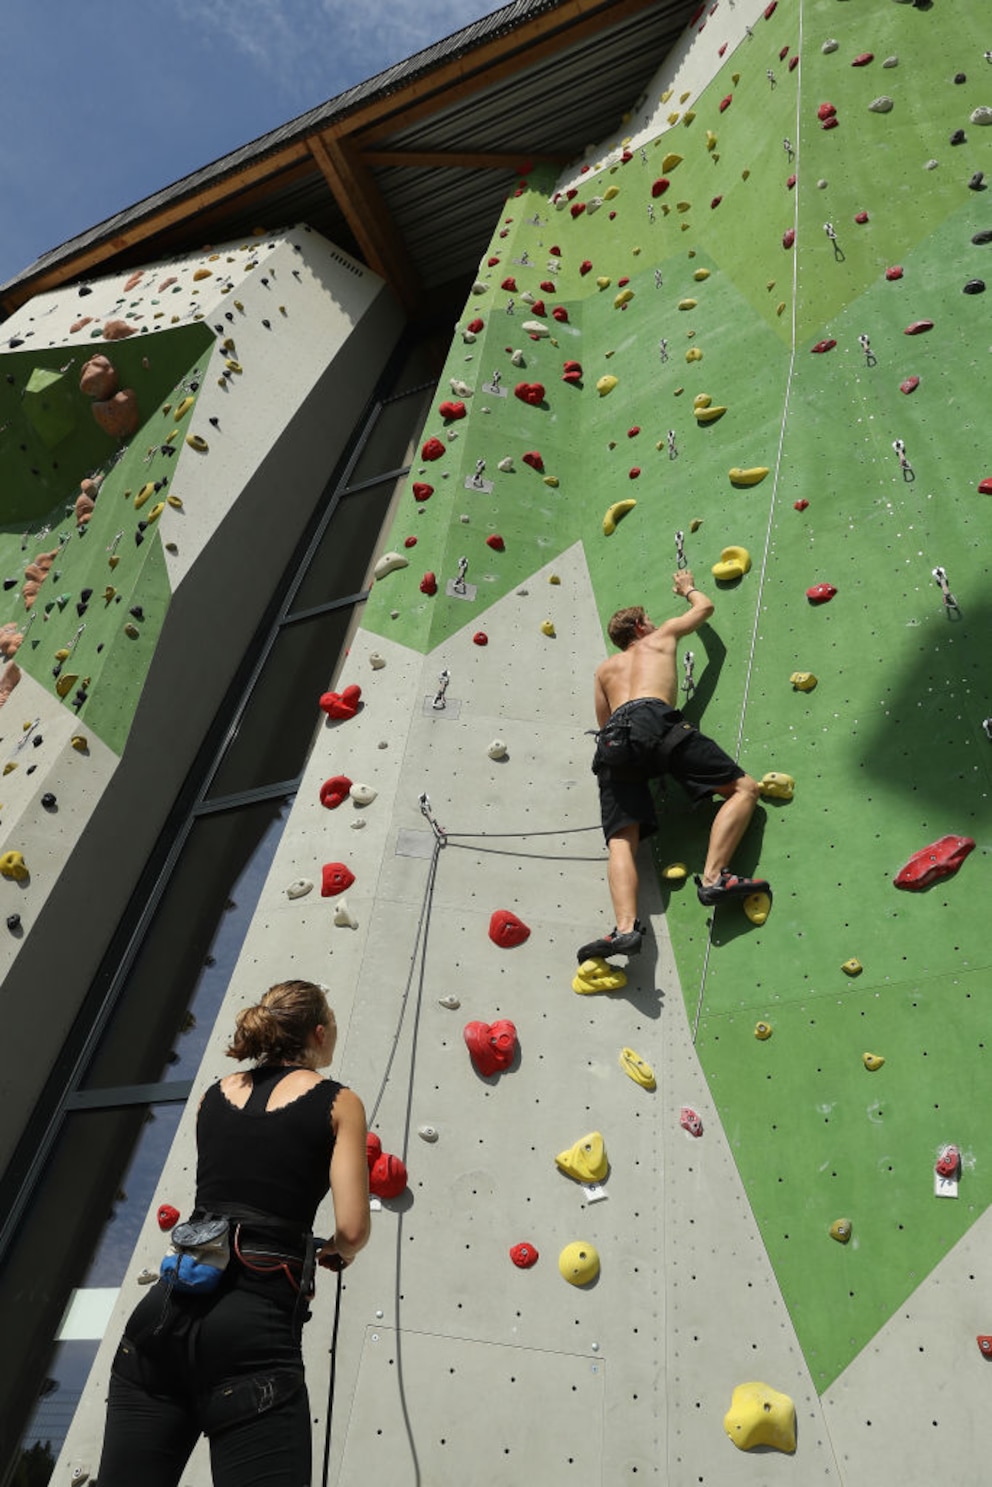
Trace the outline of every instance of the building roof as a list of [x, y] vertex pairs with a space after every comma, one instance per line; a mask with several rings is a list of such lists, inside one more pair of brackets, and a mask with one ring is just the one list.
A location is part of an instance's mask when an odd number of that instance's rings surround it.
[[146, 198], [44, 255], [0, 289], [0, 313], [8, 314], [39, 292], [249, 234], [306, 222], [387, 279], [412, 317], [462, 299], [491, 236], [501, 205], [525, 167], [549, 163], [561, 168], [593, 143], [623, 133], [623, 115], [633, 108], [697, 6], [694, 0], [511, 0], [510, 4]]

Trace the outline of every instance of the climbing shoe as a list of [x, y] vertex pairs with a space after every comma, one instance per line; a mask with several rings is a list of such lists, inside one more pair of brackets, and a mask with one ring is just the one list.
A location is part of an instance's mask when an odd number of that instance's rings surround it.
[[695, 878], [698, 900], [705, 906], [714, 906], [732, 898], [743, 898], [752, 894], [763, 893], [771, 899], [772, 893], [770, 885], [766, 880], [737, 875], [727, 869], [723, 869], [717, 882], [711, 885], [704, 885], [699, 877]]
[[645, 928], [640, 922], [636, 919], [633, 929], [621, 934], [615, 928], [610, 934], [581, 946], [577, 952], [577, 958], [580, 964], [596, 957], [605, 958], [617, 954], [634, 955], [640, 953]]

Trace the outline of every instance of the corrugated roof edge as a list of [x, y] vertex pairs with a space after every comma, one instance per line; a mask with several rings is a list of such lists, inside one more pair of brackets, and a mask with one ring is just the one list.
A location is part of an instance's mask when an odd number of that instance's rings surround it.
[[267, 133], [189, 174], [43, 254], [19, 274], [0, 285], [0, 295], [76, 251], [106, 239], [126, 224], [140, 221], [168, 202], [178, 201], [206, 183], [232, 173], [248, 159], [263, 159], [266, 154], [311, 132], [317, 126], [339, 119], [361, 104], [387, 95], [398, 86], [428, 72], [441, 61], [466, 54], [484, 43], [513, 30], [523, 19], [556, 9], [564, 0], [510, 0], [509, 4], [420, 51]]

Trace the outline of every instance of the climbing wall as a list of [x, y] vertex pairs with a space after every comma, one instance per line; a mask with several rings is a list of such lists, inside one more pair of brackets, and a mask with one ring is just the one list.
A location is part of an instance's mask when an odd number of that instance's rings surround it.
[[[985, 1154], [982, 889], [988, 854], [987, 562], [979, 534], [990, 475], [981, 390], [992, 217], [985, 206], [992, 73], [976, 11], [947, 5], [719, 2], [700, 12], [624, 131], [561, 180], [531, 174], [508, 199], [465, 309], [356, 641], [327, 698], [307, 775], [200, 1079], [223, 1073], [222, 1046], [235, 1010], [284, 975], [323, 977], [341, 1026], [337, 1072], [362, 1093], [383, 1148], [406, 1161], [408, 1189], [376, 1204], [370, 1249], [346, 1276], [341, 1315], [331, 1481], [589, 1483], [985, 1481], [975, 1424], [984, 1405], [989, 1183]], [[716, 615], [695, 637], [686, 711], [757, 776], [778, 775], [741, 848], [738, 865], [772, 880], [775, 904], [762, 926], [732, 907], [708, 914], [675, 868], [700, 869], [710, 817], [668, 791], [653, 853], [642, 850], [643, 898], [654, 936], [615, 987], [574, 991], [574, 947], [610, 924], [590, 758], [591, 680], [612, 611], [642, 601], [657, 621], [671, 611], [677, 535]], [[333, 1287], [319, 1296], [307, 1354], [320, 1443]], [[191, 1200], [191, 1115], [163, 1180], [163, 1200]], [[951, 870], [903, 891], [892, 881], [919, 850], [946, 837], [967, 838], [922, 867]], [[59, 1470], [89, 1469], [100, 1439], [95, 1405], [71, 1437]], [[506, 1055], [505, 1067], [481, 1073], [470, 1058], [480, 1022]], [[731, 1397], [756, 1380], [795, 1403], [795, 1460], [767, 1449], [790, 1444], [788, 1403], [765, 1391]], [[134, 1270], [162, 1249], [151, 1215]], [[950, 1145], [961, 1157], [949, 1181], [934, 1172]], [[94, 1397], [105, 1381], [111, 1339], [94, 1369]]]

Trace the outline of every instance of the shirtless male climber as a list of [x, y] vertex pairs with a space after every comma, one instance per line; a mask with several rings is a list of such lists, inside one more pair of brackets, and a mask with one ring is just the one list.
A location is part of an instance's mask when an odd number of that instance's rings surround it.
[[639, 606], [619, 610], [608, 624], [608, 634], [620, 651], [599, 664], [595, 674], [595, 709], [599, 729], [593, 768], [599, 783], [603, 829], [608, 845], [608, 884], [617, 923], [612, 933], [579, 948], [578, 960], [640, 952], [644, 927], [636, 918], [638, 883], [636, 854], [639, 842], [655, 832], [658, 826], [649, 780], [668, 774], [679, 781], [694, 803], [718, 794], [724, 800], [713, 819], [704, 869], [695, 879], [699, 901], [707, 907], [755, 893], [772, 894], [767, 881], [732, 874], [728, 865], [748, 825], [759, 797], [759, 785], [712, 740], [691, 727], [673, 705], [677, 692], [676, 663], [678, 642], [700, 628], [714, 612], [714, 604], [694, 584], [692, 572], [686, 568], [673, 574], [674, 593], [687, 601], [687, 610], [656, 627]]

